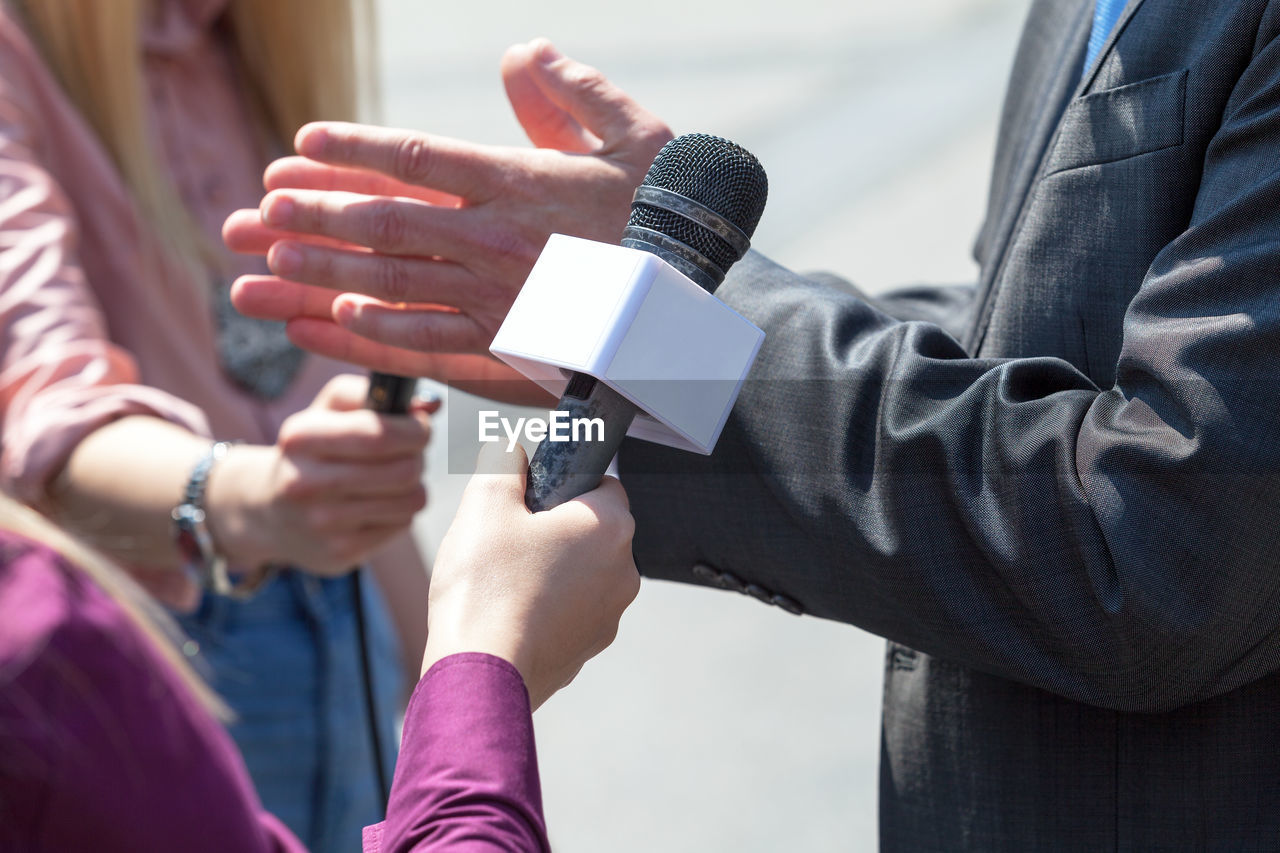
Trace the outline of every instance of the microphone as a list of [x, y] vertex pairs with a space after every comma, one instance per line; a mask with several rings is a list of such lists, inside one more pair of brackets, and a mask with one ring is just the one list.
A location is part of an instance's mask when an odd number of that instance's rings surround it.
[[[757, 158], [736, 144], [713, 135], [686, 134], [669, 141], [659, 152], [634, 197], [632, 211], [620, 245], [653, 253], [711, 294], [721, 284], [729, 268], [746, 253], [767, 199], [767, 177]], [[580, 418], [602, 422], [604, 434], [596, 440], [542, 440], [530, 464], [525, 498], [528, 508], [535, 512], [553, 508], [598, 486], [639, 409], [622, 394], [588, 374], [573, 372], [555, 411], [565, 413], [570, 424]]]
[[366, 400], [366, 408], [381, 414], [404, 414], [408, 412], [409, 404], [417, 387], [418, 379], [379, 372], [370, 372], [370, 382]]

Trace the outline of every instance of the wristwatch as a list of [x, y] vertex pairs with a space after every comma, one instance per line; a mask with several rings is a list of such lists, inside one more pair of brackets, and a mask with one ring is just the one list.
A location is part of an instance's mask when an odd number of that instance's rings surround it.
[[197, 462], [188, 480], [182, 501], [171, 512], [176, 545], [183, 559], [183, 567], [204, 589], [219, 595], [243, 599], [249, 597], [266, 583], [274, 574], [274, 567], [268, 563], [243, 582], [233, 583], [227, 571], [227, 560], [217, 549], [210, 531], [204, 505], [205, 491], [210, 473], [215, 463], [225, 457], [232, 446], [233, 442], [219, 441], [213, 443]]

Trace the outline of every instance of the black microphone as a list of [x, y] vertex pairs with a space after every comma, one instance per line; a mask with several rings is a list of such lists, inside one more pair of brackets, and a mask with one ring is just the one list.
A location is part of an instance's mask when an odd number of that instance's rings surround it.
[[[767, 177], [757, 158], [733, 142], [705, 134], [687, 134], [671, 140], [659, 152], [634, 197], [632, 211], [620, 245], [653, 253], [710, 293], [715, 291], [732, 265], [746, 253], [767, 199]], [[601, 440], [541, 441], [530, 463], [525, 500], [532, 512], [550, 509], [598, 486], [638, 410], [627, 398], [592, 376], [574, 372], [555, 410], [566, 413], [570, 424], [581, 418], [604, 423]]]
[[408, 412], [409, 404], [417, 387], [418, 379], [379, 372], [371, 372], [369, 388], [366, 399], [366, 408], [381, 414], [404, 414]]

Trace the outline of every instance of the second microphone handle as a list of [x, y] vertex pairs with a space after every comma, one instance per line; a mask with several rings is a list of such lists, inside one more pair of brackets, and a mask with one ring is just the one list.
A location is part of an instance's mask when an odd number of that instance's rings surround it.
[[555, 410], [568, 413], [570, 424], [583, 423], [578, 419], [599, 420], [603, 423], [603, 440], [590, 440], [598, 436], [589, 428], [581, 429], [578, 440], [560, 441], [543, 440], [539, 445], [530, 463], [525, 500], [529, 509], [535, 512], [551, 509], [598, 486], [627, 433], [628, 429], [638, 410], [630, 401], [604, 383], [584, 374], [575, 374]]
[[370, 383], [366, 401], [366, 408], [381, 414], [404, 414], [408, 412], [409, 405], [418, 384], [417, 378], [401, 376], [373, 371], [370, 375]]

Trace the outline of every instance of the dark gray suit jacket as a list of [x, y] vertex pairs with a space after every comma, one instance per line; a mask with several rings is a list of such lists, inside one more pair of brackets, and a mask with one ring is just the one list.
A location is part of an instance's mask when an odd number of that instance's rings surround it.
[[638, 524], [636, 561], [651, 576], [734, 588], [776, 605], [862, 626], [889, 638], [883, 729], [881, 828], [884, 849], [908, 851], [1280, 850], [1280, 428], [1280, 0], [1132, 0], [1097, 63], [1080, 76], [1094, 0], [1036, 0], [1019, 50], [1001, 127], [987, 220], [976, 246], [983, 273], [976, 290], [907, 292], [872, 304], [826, 278], [800, 277], [755, 254], [741, 262], [719, 294], [768, 333], [759, 362], [714, 455], [705, 459], [631, 442], [620, 462]]

